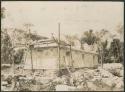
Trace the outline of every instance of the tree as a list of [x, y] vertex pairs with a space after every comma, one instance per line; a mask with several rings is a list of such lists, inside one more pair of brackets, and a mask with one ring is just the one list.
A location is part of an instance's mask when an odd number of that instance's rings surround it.
[[92, 45], [97, 44], [98, 51], [97, 51], [99, 54], [99, 61], [103, 67], [103, 63], [107, 62], [108, 58], [107, 59], [108, 55], [108, 50], [107, 46], [108, 42], [107, 38], [105, 36], [109, 33], [108, 30], [104, 29], [100, 30], [102, 31], [96, 32], [94, 34], [93, 30], [85, 31], [81, 39], [82, 41], [82, 43], [87, 43], [88, 45]]
[[[10, 37], [8, 33], [7, 34], [7, 29], [1, 29], [1, 63], [12, 63], [13, 59], [13, 53], [12, 42]], [[1, 17], [2, 19], [5, 18], [5, 13], [4, 15], [5, 9], [3, 6], [1, 9]]]
[[109, 34], [109, 31], [105, 29], [103, 29], [99, 32], [98, 36], [99, 40], [98, 39], [99, 51], [99, 57], [102, 64], [102, 68], [103, 67], [103, 63], [111, 62], [110, 61], [109, 53], [109, 49], [107, 47], [108, 43], [109, 45], [108, 39], [106, 35]]
[[120, 51], [119, 56], [120, 54], [120, 61], [123, 62], [124, 52], [124, 28], [123, 24], [119, 24], [117, 27], [117, 31], [116, 29], [117, 32], [120, 36]]
[[[118, 62], [122, 62], [123, 60], [124, 47], [123, 43], [124, 45], [123, 38], [123, 31], [124, 33], [123, 29], [123, 25], [119, 24], [121, 25], [118, 25], [116, 30], [115, 30], [117, 33], [117, 35], [113, 34], [115, 35], [111, 35], [111, 37], [113, 40], [111, 43], [110, 47], [108, 51], [109, 52], [108, 56], [109, 58], [109, 62], [113, 62], [117, 63]], [[118, 36], [118, 34], [119, 34], [119, 35]], [[121, 37], [118, 37], [119, 36]], [[117, 37], [119, 38], [116, 38]]]
[[4, 14], [6, 9], [3, 7], [1, 9], [1, 17], [2, 19], [5, 18], [5, 14]]
[[68, 42], [68, 44], [72, 45], [70, 46], [75, 46], [75, 42], [76, 36], [65, 35], [65, 37]]
[[5, 30], [3, 31], [1, 31], [1, 63], [12, 63], [13, 57], [13, 51], [12, 46], [12, 42], [10, 38], [10, 37]]
[[[30, 50], [29, 45], [33, 44], [33, 42], [34, 42], [38, 43], [36, 41], [43, 39], [47, 39], [47, 37], [42, 36], [35, 33], [31, 33], [30, 31], [30, 33], [22, 29], [19, 29], [15, 28], [12, 34], [11, 39], [13, 39], [14, 47], [18, 48], [19, 47], [19, 49], [17, 50], [15, 50], [14, 57], [14, 61], [15, 63], [19, 63], [23, 62], [23, 58], [24, 52], [27, 47], [28, 50], [29, 48]], [[20, 48], [19, 46], [24, 47], [26, 48], [24, 49], [25, 48]], [[31, 43], [29, 43], [30, 40]]]
[[[105, 63], [117, 62], [121, 62], [123, 60], [122, 56], [124, 55], [122, 55], [123, 47], [122, 49], [123, 45], [120, 41], [120, 39], [116, 38], [118, 39], [115, 39], [116, 35], [113, 35], [108, 32], [108, 31], [104, 29], [100, 32], [99, 36], [100, 40], [99, 39], [100, 47], [101, 47], [99, 51], [100, 58], [101, 56], [102, 58], [102, 62]], [[114, 40], [110, 43], [109, 43], [107, 39], [109, 39], [105, 37], [106, 34], [110, 34], [111, 35], [109, 35], [111, 39], [112, 39]], [[107, 48], [107, 44], [112, 44], [110, 46], [110, 48]], [[102, 42], [101, 39], [103, 38], [105, 38]], [[101, 49], [102, 53], [100, 51]]]
[[82, 44], [83, 43], [87, 43], [88, 45], [92, 45], [97, 42], [98, 39], [93, 32], [93, 30], [91, 28], [89, 31], [85, 31], [82, 38], [81, 39]]
[[110, 49], [111, 53], [111, 57], [113, 57], [113, 61], [116, 63], [117, 62], [121, 62], [122, 57], [121, 56], [121, 49], [120, 51], [121, 47], [120, 40], [118, 39], [113, 39], [113, 42], [112, 40]]

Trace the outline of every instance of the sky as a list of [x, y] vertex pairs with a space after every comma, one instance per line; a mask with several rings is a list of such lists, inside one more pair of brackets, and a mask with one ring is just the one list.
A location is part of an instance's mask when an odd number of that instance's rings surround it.
[[31, 28], [32, 31], [36, 31], [39, 34], [45, 36], [51, 36], [51, 32], [52, 34], [53, 32], [56, 37], [58, 33], [58, 23], [60, 23], [60, 27], [61, 35], [70, 34], [70, 35], [74, 35], [75, 34], [80, 35], [85, 31], [92, 29], [95, 31], [99, 31], [102, 29], [106, 29], [110, 31], [110, 32], [114, 32], [116, 28], [117, 25], [122, 24], [123, 24], [124, 19], [123, 18], [124, 11], [123, 9], [124, 3], [122, 2], [91, 2], [71, 1], [67, 2], [61, 1], [36, 1], [2, 1], [2, 7], [4, 7], [6, 8], [5, 15], [6, 13], [6, 17], [3, 21], [2, 19], [2, 24], [4, 27], [11, 28], [24, 28], [23, 24], [24, 25], [26, 23], [30, 23], [34, 25]]

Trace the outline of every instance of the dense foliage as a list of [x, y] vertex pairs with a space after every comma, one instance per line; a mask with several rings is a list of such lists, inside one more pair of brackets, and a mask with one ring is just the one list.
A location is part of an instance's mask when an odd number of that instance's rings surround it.
[[12, 41], [10, 39], [9, 35], [5, 32], [1, 31], [1, 63], [12, 63], [13, 59], [13, 54]]

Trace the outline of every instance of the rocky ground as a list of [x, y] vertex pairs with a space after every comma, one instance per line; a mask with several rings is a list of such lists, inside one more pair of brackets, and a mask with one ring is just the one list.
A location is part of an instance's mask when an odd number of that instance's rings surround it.
[[8, 91], [6, 90], [12, 91], [10, 90], [21, 91], [42, 91], [123, 91], [124, 87], [123, 80], [123, 65], [119, 63], [112, 63], [110, 64], [105, 64], [104, 63], [103, 68], [99, 67], [95, 69], [84, 68], [82, 69], [77, 69], [66, 74], [65, 73], [61, 76], [59, 77], [57, 76], [57, 72], [53, 70], [42, 71], [40, 70], [33, 73], [30, 71], [26, 71], [24, 72], [22, 68], [16, 67], [15, 75], [12, 74], [12, 68], [10, 68], [2, 69], [1, 74], [1, 89], [4, 91]]

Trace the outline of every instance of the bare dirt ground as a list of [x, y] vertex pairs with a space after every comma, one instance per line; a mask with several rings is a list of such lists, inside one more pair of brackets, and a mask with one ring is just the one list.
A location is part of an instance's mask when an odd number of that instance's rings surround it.
[[69, 74], [68, 72], [58, 77], [57, 75], [57, 71], [53, 70], [47, 70], [41, 71], [43, 70], [37, 70], [34, 72], [33, 72], [30, 70], [25, 70], [25, 71], [18, 66], [15, 67], [15, 74], [12, 73], [13, 69], [12, 67], [6, 68], [1, 70], [1, 87], [2, 91], [25, 91], [23, 90], [32, 91], [123, 91], [124, 87], [123, 78], [123, 65], [119, 63], [113, 63], [109, 64], [105, 64], [104, 63], [103, 68], [99, 67], [95, 69], [84, 68], [82, 69], [75, 69], [73, 72], [72, 70]]

